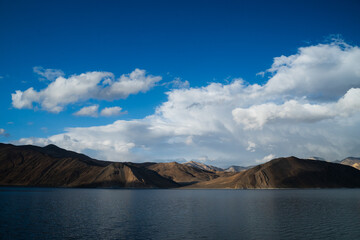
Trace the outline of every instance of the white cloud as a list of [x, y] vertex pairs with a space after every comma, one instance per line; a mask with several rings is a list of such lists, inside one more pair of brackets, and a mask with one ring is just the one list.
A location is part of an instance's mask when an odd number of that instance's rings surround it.
[[98, 113], [99, 105], [91, 105], [93, 106], [84, 107], [82, 108], [78, 111], [74, 113], [74, 115], [79, 116], [86, 116], [97, 117], [98, 115]]
[[208, 156], [201, 156], [198, 158], [194, 160], [201, 163], [205, 163], [211, 161]]
[[256, 144], [254, 142], [250, 141], [248, 141], [248, 147], [245, 149], [248, 151], [255, 152]]
[[277, 122], [279, 120], [288, 120], [294, 123], [303, 122], [307, 122], [309, 123], [337, 117], [346, 117], [360, 111], [360, 88], [351, 88], [337, 103], [318, 104], [301, 103], [295, 100], [291, 100], [279, 105], [273, 103], [269, 103], [251, 106], [252, 107], [246, 109], [242, 108], [237, 108], [232, 111], [233, 116], [235, 121], [244, 125], [244, 129], [254, 129], [261, 128], [268, 122], [273, 121]]
[[[136, 157], [130, 155], [130, 150], [135, 147], [135, 143], [131, 142], [131, 137], [139, 137], [144, 130], [146, 136], [146, 129], [145, 124], [137, 121], [116, 121], [115, 123], [105, 126], [85, 128], [72, 128], [66, 129], [67, 133], [52, 136], [48, 138], [22, 138], [17, 142], [21, 144], [34, 144], [42, 146], [54, 143], [66, 149], [70, 149], [76, 151], [85, 153], [89, 150], [91, 150], [93, 154], [92, 155], [100, 159], [104, 159], [116, 161], [123, 161], [136, 160]], [[139, 140], [137, 144], [141, 144]], [[136, 147], [141, 148], [141, 145]], [[97, 152], [94, 155], [93, 151]], [[148, 141], [146, 138], [144, 141]]]
[[[357, 134], [360, 130], [360, 70], [356, 64], [360, 53], [359, 48], [337, 43], [332, 43], [301, 48], [297, 54], [286, 57], [275, 58], [273, 66], [269, 71], [274, 75], [262, 86], [256, 84], [248, 85], [241, 79], [235, 79], [229, 84], [211, 83], [205, 87], [173, 89], [167, 93], [167, 101], [158, 106], [155, 113], [142, 119], [126, 121], [116, 121], [110, 125], [84, 128], [69, 128], [63, 133], [44, 139], [21, 139], [18, 143], [46, 144], [50, 142], [65, 148], [90, 154], [96, 158], [118, 161], [167, 161], [171, 159], [198, 159], [205, 155], [212, 160], [212, 164], [220, 166], [233, 165], [252, 165], [261, 158], [261, 162], [270, 160], [276, 156], [287, 156], [294, 155], [299, 157], [318, 156], [331, 160], [340, 159], [351, 155], [359, 156], [360, 139]], [[112, 86], [112, 78], [107, 83]]]
[[186, 144], [189, 145], [193, 144], [193, 137], [192, 136], [188, 136], [185, 141]]
[[[32, 145], [45, 146], [54, 143], [50, 140], [45, 138], [38, 138], [32, 137], [30, 138], [22, 138], [15, 142], [15, 143], [23, 145]], [[68, 149], [72, 149], [74, 148], [70, 148]]]
[[167, 83], [165, 83], [165, 84], [172, 87], [173, 88], [188, 88], [190, 87], [190, 83], [186, 80], [183, 81], [181, 78], [177, 77], [172, 81]]
[[16, 108], [21, 109], [28, 108], [32, 108], [33, 106], [33, 102], [35, 102], [39, 101], [39, 96], [37, 92], [32, 88], [30, 88], [23, 92], [19, 90], [16, 90], [15, 94], [12, 94], [12, 105]]
[[57, 79], [59, 77], [63, 77], [65, 75], [64, 72], [58, 69], [44, 69], [44, 68], [40, 66], [37, 66], [33, 68], [33, 71], [39, 75], [43, 77], [44, 78], [40, 78], [41, 81], [46, 80], [53, 81]]
[[275, 155], [274, 154], [270, 154], [266, 156], [265, 157], [259, 160], [254, 160], [258, 163], [264, 163], [269, 161], [275, 158]]
[[111, 100], [123, 98], [127, 98], [131, 94], [135, 94], [141, 92], [145, 92], [149, 90], [154, 87], [156, 83], [160, 81], [162, 78], [161, 76], [157, 76], [147, 75], [145, 70], [136, 69], [128, 75], [122, 75], [119, 79], [115, 80], [111, 79], [106, 79], [108, 80], [104, 83], [109, 86], [107, 86], [101, 90], [98, 94], [100, 99]]
[[32, 109], [34, 103], [38, 103], [41, 107], [41, 109], [51, 112], [57, 113], [62, 111], [66, 105], [78, 102], [83, 102], [90, 99], [107, 100], [122, 99], [126, 98], [131, 94], [136, 94], [140, 92], [145, 92], [154, 86], [157, 82], [161, 80], [161, 76], [146, 75], [145, 70], [135, 69], [134, 71], [115, 80], [113, 74], [108, 72], [90, 72], [65, 78], [61, 76], [47, 86], [47, 88], [37, 91], [32, 88], [30, 88], [25, 91], [18, 90], [12, 94], [12, 105], [17, 109], [27, 108]]
[[[82, 108], [78, 111], [73, 114], [73, 115], [78, 116], [85, 116], [98, 117], [99, 113], [99, 105], [91, 105], [93, 106], [84, 107]], [[116, 116], [124, 113], [120, 111], [123, 109], [120, 107], [106, 107], [100, 111], [100, 115], [103, 116], [109, 117], [110, 116]]]
[[273, 73], [273, 75], [266, 84], [264, 94], [273, 95], [281, 94], [282, 97], [305, 96], [309, 99], [313, 99], [325, 101], [334, 100], [342, 96], [351, 88], [360, 88], [360, 70], [359, 66], [360, 58], [360, 48], [356, 46], [352, 47], [339, 40], [330, 44], [321, 44], [313, 46], [299, 48], [298, 54], [288, 56], [283, 56], [274, 58], [274, 62], [271, 68], [266, 71]]
[[103, 109], [100, 113], [101, 116], [114, 116], [122, 114], [121, 110], [123, 110], [121, 109], [123, 108], [115, 106], [117, 107], [107, 107]]

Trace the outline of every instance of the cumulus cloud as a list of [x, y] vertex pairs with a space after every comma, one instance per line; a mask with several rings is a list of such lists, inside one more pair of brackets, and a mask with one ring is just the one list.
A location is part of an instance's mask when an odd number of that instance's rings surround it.
[[32, 88], [30, 88], [23, 92], [19, 90], [16, 90], [14, 95], [13, 93], [12, 96], [12, 105], [16, 108], [21, 109], [28, 108], [32, 108], [33, 106], [33, 102], [35, 102], [39, 101], [39, 97], [37, 92], [31, 87]]
[[107, 107], [102, 110], [101, 109], [100, 115], [103, 116], [114, 116], [122, 114], [121, 110], [123, 110], [121, 109], [123, 108], [115, 106], [117, 107]]
[[[17, 142], [21, 144], [33, 144], [43, 146], [53, 143], [58, 145], [64, 148], [86, 153], [87, 151], [91, 151], [92, 155], [100, 159], [103, 159], [117, 161], [123, 161], [136, 160], [136, 158], [130, 154], [130, 150], [135, 147], [135, 143], [131, 142], [131, 136], [136, 137], [140, 136], [143, 131], [146, 133], [146, 124], [136, 121], [117, 121], [112, 124], [104, 126], [85, 128], [72, 128], [66, 129], [67, 133], [52, 136], [48, 138], [22, 138]], [[141, 145], [141, 140], [137, 142]], [[114, 136], [118, 135], [118, 137]]]
[[[99, 115], [99, 105], [91, 105], [93, 106], [89, 106], [81, 108], [81, 109], [73, 114], [73, 115], [78, 116], [83, 116], [98, 117]], [[121, 109], [123, 108], [115, 106], [117, 107], [107, 107], [101, 110], [100, 112], [100, 116], [110, 117], [111, 116], [116, 116], [124, 113], [120, 111], [123, 110]]]
[[274, 58], [274, 62], [271, 68], [266, 71], [273, 74], [266, 85], [264, 90], [264, 94], [271, 95], [276, 95], [280, 94], [284, 97], [301, 96], [305, 96], [309, 99], [313, 99], [325, 101], [334, 100], [342, 96], [351, 88], [360, 88], [360, 68], [357, 66], [360, 61], [360, 48], [356, 46], [351, 46], [341, 41], [336, 41], [330, 44], [320, 44], [313, 46], [299, 48], [298, 54], [287, 56], [282, 56]]
[[28, 108], [33, 108], [34, 103], [40, 105], [41, 109], [55, 113], [61, 112], [66, 105], [78, 102], [83, 102], [90, 99], [107, 100], [123, 99], [128, 97], [131, 94], [136, 94], [140, 92], [145, 92], [154, 87], [156, 83], [163, 79], [159, 76], [147, 75], [145, 70], [136, 69], [129, 74], [123, 74], [119, 79], [114, 79], [114, 74], [107, 72], [90, 72], [71, 76], [67, 78], [59, 76], [44, 89], [37, 91], [32, 88], [30, 88], [24, 91], [17, 90], [12, 95], [12, 106], [19, 109]]
[[57, 79], [59, 77], [63, 77], [65, 75], [64, 72], [58, 69], [44, 69], [44, 68], [40, 66], [37, 66], [33, 68], [33, 71], [39, 75], [43, 77], [39, 79], [42, 81], [45, 80], [53, 81]]
[[100, 99], [110, 100], [121, 99], [127, 98], [130, 94], [136, 94], [140, 92], [146, 92], [156, 85], [155, 84], [163, 78], [161, 76], [157, 76], [147, 75], [145, 70], [136, 69], [129, 74], [123, 75], [115, 81], [111, 77], [104, 82], [107, 86], [101, 90], [98, 94]]
[[360, 109], [360, 88], [351, 88], [337, 103], [317, 104], [301, 103], [295, 100], [291, 100], [279, 105], [273, 103], [269, 103], [251, 106], [252, 107], [246, 109], [242, 108], [237, 108], [232, 111], [233, 116], [235, 121], [244, 125], [244, 129], [252, 129], [261, 128], [268, 122], [282, 120], [287, 120], [291, 123], [305, 122], [309, 123], [337, 117], [347, 117], [359, 111]]
[[[249, 165], [270, 160], [276, 156], [287, 156], [294, 155], [299, 157], [318, 156], [331, 160], [339, 159], [352, 155], [356, 156], [360, 154], [359, 150], [360, 140], [356, 133], [360, 131], [360, 70], [356, 64], [360, 56], [359, 47], [346, 45], [342, 41], [328, 44], [322, 44], [300, 48], [297, 54], [275, 58], [272, 67], [266, 72], [272, 74], [265, 85], [248, 84], [242, 79], [234, 79], [228, 84], [212, 83], [202, 87], [173, 89], [167, 92], [167, 100], [157, 107], [154, 113], [142, 119], [125, 121], [119, 120], [109, 125], [83, 128], [67, 128], [63, 133], [42, 139], [36, 138], [19, 139], [19, 143], [47, 144], [54, 143], [65, 148], [86, 153], [98, 158], [117, 161], [167, 161], [171, 159], [199, 159], [206, 154], [211, 164], [225, 167], [229, 165]], [[109, 79], [109, 87], [113, 84]], [[29, 102], [23, 102], [24, 107]], [[26, 93], [31, 96], [32, 92]]]
[[93, 106], [84, 107], [82, 108], [78, 111], [74, 113], [74, 115], [79, 116], [86, 116], [97, 117], [98, 115], [98, 113], [99, 105], [91, 105]]

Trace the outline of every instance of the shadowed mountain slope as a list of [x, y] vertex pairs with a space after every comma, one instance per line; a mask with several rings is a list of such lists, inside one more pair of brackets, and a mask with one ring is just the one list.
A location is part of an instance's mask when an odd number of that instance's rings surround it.
[[34, 146], [15, 146], [8, 144], [0, 144], [0, 185], [13, 186], [37, 186], [60, 187], [120, 187], [159, 188], [165, 188], [178, 187], [178, 184], [168, 179], [161, 176], [155, 172], [142, 167], [130, 166], [123, 163], [115, 163], [95, 160], [84, 155], [61, 149], [53, 145], [50, 145], [43, 148]]
[[339, 164], [319, 161], [299, 159], [295, 157], [290, 157], [286, 158], [279, 158], [252, 168], [241, 172], [229, 177], [222, 177], [206, 182], [198, 183], [188, 187], [195, 188], [260, 188], [330, 188], [349, 188], [360, 187], [360, 171], [351, 167]]
[[62, 149], [52, 145], [44, 147], [28, 146], [17, 146], [0, 143], [0, 186], [29, 186], [52, 187], [99, 187], [122, 188], [175, 188], [183, 186], [191, 188], [321, 188], [347, 188], [360, 187], [360, 171], [351, 166], [358, 163], [359, 159], [353, 158], [344, 159], [341, 164], [327, 162], [323, 161], [299, 159], [295, 157], [279, 158], [244, 171], [236, 173], [220, 171], [210, 171], [174, 162], [168, 163], [154, 163], [150, 162], [140, 163], [99, 161], [84, 155]]
[[195, 167], [189, 166], [184, 164], [180, 164], [176, 162], [172, 162], [168, 163], [157, 163], [149, 166], [148, 168], [155, 171], [160, 175], [164, 177], [172, 180], [181, 184], [186, 185], [198, 182], [211, 180], [224, 175], [224, 173], [218, 173], [211, 171], [209, 171]]

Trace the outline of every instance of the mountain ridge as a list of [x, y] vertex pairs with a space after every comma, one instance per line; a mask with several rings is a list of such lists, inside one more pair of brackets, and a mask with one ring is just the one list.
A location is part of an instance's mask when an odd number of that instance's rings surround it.
[[211, 171], [224, 171], [224, 169], [214, 166], [198, 162], [194, 161], [188, 161], [190, 162], [186, 162], [182, 164], [185, 165], [193, 167], [204, 170]]
[[352, 167], [340, 164], [314, 160], [300, 159], [292, 156], [292, 157], [274, 159], [268, 162], [238, 173], [232, 176], [195, 184], [189, 187], [194, 188], [229, 188], [252, 189], [285, 188], [340, 188], [344, 187], [349, 188], [356, 188], [360, 187], [360, 171]]
[[214, 166], [202, 164], [199, 167], [206, 167], [211, 166], [210, 170], [175, 162], [164, 163], [146, 162], [140, 163], [100, 161], [81, 154], [63, 149], [53, 145], [42, 147], [28, 145], [18, 146], [0, 143], [0, 186], [28, 186], [51, 187], [94, 187], [117, 188], [238, 188], [317, 188], [360, 187], [360, 171], [350, 164], [360, 163], [360, 159], [352, 157], [344, 159], [341, 163], [332, 163], [324, 161], [305, 159], [300, 159], [295, 157], [277, 158], [263, 164], [248, 168], [240, 167], [236, 171], [230, 172], [225, 169], [221, 171], [215, 170]]
[[138, 167], [124, 163], [116, 162], [109, 162], [92, 159], [82, 154], [78, 155], [71, 152], [65, 152], [61, 155], [62, 150], [67, 151], [63, 149], [57, 152], [55, 157], [47, 152], [47, 147], [42, 148], [31, 146], [16, 146], [9, 144], [0, 144], [0, 185], [7, 186], [32, 186], [55, 187], [97, 187], [156, 188], [170, 188], [179, 187], [179, 184], [171, 180], [162, 177], [154, 171], [142, 167]]

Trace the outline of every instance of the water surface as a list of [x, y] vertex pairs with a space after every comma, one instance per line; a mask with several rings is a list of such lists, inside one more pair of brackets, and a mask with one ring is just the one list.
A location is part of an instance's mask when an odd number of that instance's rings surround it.
[[116, 189], [70, 189], [48, 188], [0, 188], [0, 239], [360, 239], [360, 189], [310, 190], [138, 190]]

